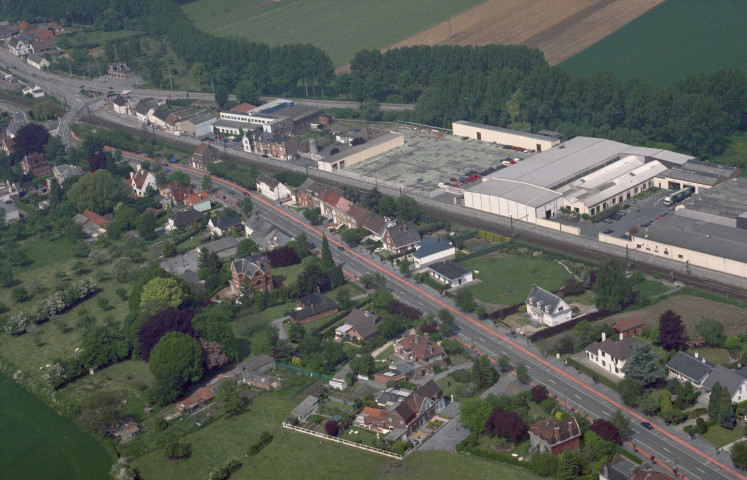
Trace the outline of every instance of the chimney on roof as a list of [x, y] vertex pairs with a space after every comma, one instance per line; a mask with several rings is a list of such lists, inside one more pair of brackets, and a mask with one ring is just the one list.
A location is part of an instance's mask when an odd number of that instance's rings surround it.
[[604, 332], [602, 332], [602, 342], [606, 341], [606, 333]]
[[413, 343], [418, 344], [419, 342], [419, 335], [416, 334], [415, 337], [415, 342]]
[[699, 358], [699, 353], [697, 352], [695, 352], [694, 355], [696, 359]]
[[603, 476], [607, 478], [609, 477], [609, 464], [607, 463], [606, 462], [603, 466]]
[[624, 335], [621, 331], [619, 335], [619, 340], [622, 341], [624, 337]]

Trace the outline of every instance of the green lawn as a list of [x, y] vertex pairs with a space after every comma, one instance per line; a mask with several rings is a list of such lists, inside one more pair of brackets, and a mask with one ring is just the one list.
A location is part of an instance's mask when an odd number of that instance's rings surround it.
[[482, 282], [470, 288], [477, 299], [493, 304], [510, 305], [524, 301], [529, 293], [534, 283], [550, 292], [562, 287], [569, 274], [562, 266], [552, 261], [544, 259], [509, 257], [484, 257], [461, 263], [465, 268], [480, 271], [475, 277]]
[[391, 345], [385, 349], [376, 357], [375, 356], [375, 360], [383, 360], [393, 355], [393, 345]]
[[744, 430], [741, 426], [731, 430], [726, 429], [718, 425], [710, 427], [706, 433], [701, 436], [718, 448], [722, 447], [738, 440], [743, 437]]
[[60, 416], [7, 377], [0, 376], [0, 397], [3, 401], [3, 413], [0, 417], [0, 473], [1, 478], [14, 479], [46, 479], [59, 480], [68, 479], [95, 480], [107, 478], [112, 458], [103, 445], [71, 421]]
[[225, 37], [243, 36], [252, 41], [268, 43], [272, 46], [286, 44], [309, 43], [319, 47], [327, 52], [336, 67], [349, 63], [357, 51], [364, 49], [381, 49], [405, 39], [484, 2], [486, 0], [464, 0], [457, 2], [446, 0], [411, 0], [404, 2], [392, 0], [378, 0], [374, 2], [363, 0], [342, 1], [338, 0], [297, 0], [275, 1], [252, 0], [241, 2], [225, 0], [199, 0], [182, 5], [183, 11], [200, 29]]
[[728, 353], [725, 349], [721, 348], [716, 348], [703, 347], [699, 348], [690, 350], [691, 353], [698, 353], [700, 357], [704, 358], [708, 361], [717, 364], [725, 364], [730, 363], [731, 360], [729, 358]]
[[639, 293], [643, 297], [650, 297], [662, 294], [670, 290], [671, 288], [657, 281], [649, 280], [645, 280], [636, 284], [635, 287]]
[[[479, 479], [505, 478], [535, 480], [541, 478], [524, 470], [477, 458], [442, 452], [416, 453], [406, 459], [400, 468], [393, 467], [391, 459], [283, 429], [280, 425], [281, 421], [295, 406], [298, 400], [288, 401], [267, 395], [261, 395], [253, 400], [247, 411], [234, 418], [221, 418], [203, 428], [184, 437], [183, 441], [192, 444], [192, 456], [184, 460], [172, 461], [165, 458], [160, 450], [150, 452], [134, 460], [133, 464], [140, 470], [142, 480], [177, 478], [184, 480], [202, 480], [212, 468], [222, 464], [229, 458], [237, 458], [245, 464], [240, 470], [231, 476], [231, 480], [258, 479], [353, 478], [360, 480], [385, 478], [428, 479], [445, 477]], [[256, 456], [246, 457], [246, 450], [267, 429], [275, 439]]]
[[733, 54], [743, 46], [744, 26], [747, 22], [747, 10], [743, 0], [721, 0], [713, 2], [698, 0], [666, 1], [585, 50], [560, 64], [574, 75], [588, 75], [602, 71], [610, 71], [621, 79], [636, 77], [648, 83], [665, 86], [686, 75], [731, 68], [747, 71], [747, 56]]

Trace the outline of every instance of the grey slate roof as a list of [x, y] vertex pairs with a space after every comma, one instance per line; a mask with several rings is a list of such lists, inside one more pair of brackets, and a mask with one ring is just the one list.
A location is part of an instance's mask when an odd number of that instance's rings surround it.
[[236, 226], [241, 225], [241, 218], [237, 216], [232, 216], [218, 215], [211, 220], [213, 225], [217, 228], [224, 230], [232, 228]]
[[42, 56], [33, 54], [30, 54], [27, 58], [27, 60], [32, 62], [38, 64], [44, 59]]
[[451, 244], [444, 242], [437, 238], [431, 237], [425, 237], [420, 242], [420, 247], [411, 255], [415, 258], [423, 258], [452, 248]]
[[693, 354], [685, 352], [679, 351], [667, 362], [666, 367], [685, 377], [694, 385], [700, 386], [709, 373], [714, 368], [714, 364], [708, 362], [703, 358], [696, 358]]
[[257, 177], [256, 182], [257, 184], [262, 183], [268, 186], [273, 190], [275, 190], [280, 183], [279, 181], [273, 178], [263, 174]]
[[400, 248], [417, 243], [420, 239], [420, 235], [418, 229], [412, 221], [409, 221], [403, 225], [397, 225], [386, 228], [390, 235], [395, 248]]
[[230, 237], [224, 237], [214, 241], [201, 245], [197, 250], [205, 249], [211, 253], [220, 253], [224, 251], [228, 250], [232, 248], [236, 248], [239, 242], [237, 238], [229, 236]]
[[249, 277], [251, 277], [259, 271], [264, 272], [269, 272], [270, 270], [263, 258], [255, 258], [256, 256], [251, 257], [247, 257], [236, 260], [232, 263], [238, 274], [243, 274]]
[[470, 270], [466, 269], [460, 265], [452, 261], [447, 260], [447, 261], [436, 263], [429, 266], [428, 269], [432, 270], [442, 276], [450, 280], [458, 279], [470, 273]]
[[336, 303], [324, 295], [319, 293], [313, 293], [299, 299], [299, 303], [306, 306], [300, 310], [289, 313], [289, 317], [294, 320], [301, 319], [317, 314], [334, 310], [339, 307]]
[[537, 306], [540, 301], [542, 309], [543, 308], [549, 305], [551, 312], [554, 312], [561, 300], [559, 297], [535, 285], [534, 285], [528, 297], [527, 302], [533, 306]]
[[345, 319], [344, 323], [352, 326], [363, 338], [367, 338], [377, 333], [377, 324], [378, 316], [371, 312], [354, 308], [351, 312]]
[[184, 122], [189, 122], [196, 126], [205, 123], [212, 121], [217, 121], [216, 115], [211, 113], [207, 113], [197, 116], [193, 117], [183, 121]]
[[732, 395], [737, 391], [740, 386], [746, 379], [736, 371], [722, 366], [723, 365], [716, 365], [703, 383], [703, 387], [710, 391], [715, 384], [718, 383]]
[[619, 360], [624, 360], [628, 358], [633, 354], [633, 350], [637, 343], [632, 337], [626, 337], [617, 342], [610, 339], [608, 339], [602, 342], [596, 341], [589, 345], [585, 350], [596, 355], [600, 351], [608, 354], [612, 357]]
[[203, 214], [197, 211], [190, 207], [186, 209], [175, 211], [172, 216], [173, 221], [175, 228], [181, 228], [185, 226], [190, 225], [196, 222], [201, 222], [203, 219]]
[[170, 112], [166, 110], [159, 106], [157, 106], [153, 112], [153, 116], [165, 122], [168, 117]]

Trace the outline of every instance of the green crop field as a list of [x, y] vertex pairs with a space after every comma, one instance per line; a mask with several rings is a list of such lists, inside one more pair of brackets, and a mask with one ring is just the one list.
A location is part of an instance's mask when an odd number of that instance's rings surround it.
[[0, 375], [0, 396], [3, 400], [3, 412], [0, 418], [0, 477], [10, 479], [65, 479], [96, 480], [107, 478], [112, 459], [102, 444], [82, 430], [72, 422], [60, 416], [8, 378]]
[[577, 75], [586, 75], [601, 71], [609, 71], [622, 79], [636, 77], [653, 84], [665, 86], [686, 75], [728, 68], [747, 70], [747, 39], [744, 28], [747, 23], [747, 9], [743, 0], [668, 0], [597, 43], [560, 64], [571, 73]]
[[529, 293], [534, 283], [550, 292], [563, 286], [564, 281], [571, 276], [562, 266], [555, 262], [544, 259], [505, 257], [493, 257], [491, 258], [480, 258], [467, 261], [461, 264], [466, 268], [480, 271], [475, 277], [482, 282], [470, 288], [476, 298], [485, 302], [502, 305], [511, 305], [524, 301]]
[[335, 66], [345, 65], [351, 61], [355, 53], [362, 49], [382, 49], [418, 33], [484, 2], [486, 0], [410, 0], [406, 1], [386, 0], [285, 0], [275, 1], [253, 0], [241, 2], [226, 0], [199, 0], [183, 5], [183, 11], [200, 29], [221, 36], [243, 36], [250, 40], [275, 45], [299, 43], [309, 43], [319, 47], [327, 52]]

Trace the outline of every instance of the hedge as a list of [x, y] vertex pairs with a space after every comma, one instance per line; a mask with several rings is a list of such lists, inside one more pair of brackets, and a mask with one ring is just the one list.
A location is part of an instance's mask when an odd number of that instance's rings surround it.
[[494, 320], [500, 320], [519, 311], [520, 307], [524, 306], [524, 302], [509, 306], [508, 306], [490, 313], [487, 318]]
[[542, 339], [553, 336], [573, 328], [580, 322], [585, 320], [592, 322], [610, 316], [613, 312], [606, 310], [601, 310], [574, 318], [567, 322], [551, 327], [546, 328], [538, 331], [529, 336], [529, 340], [533, 342]]
[[506, 243], [498, 244], [487, 247], [478, 251], [473, 252], [469, 254], [458, 257], [453, 260], [457, 263], [462, 263], [471, 259], [480, 257], [489, 253], [504, 249], [515, 243], [513, 242], [508, 242]]
[[618, 384], [612, 380], [603, 375], [580, 363], [574, 359], [570, 357], [565, 357], [567, 364], [571, 366], [593, 378], [595, 378], [603, 384], [607, 386], [615, 391], [618, 391]]

